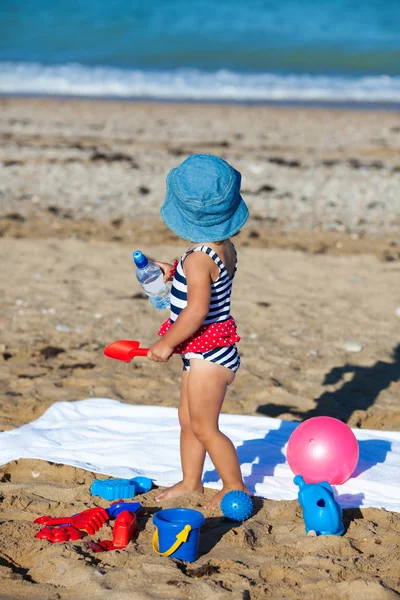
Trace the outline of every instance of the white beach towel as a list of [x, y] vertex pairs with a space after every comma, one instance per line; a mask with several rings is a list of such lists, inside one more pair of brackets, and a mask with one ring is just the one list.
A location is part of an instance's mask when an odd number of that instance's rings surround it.
[[[110, 399], [94, 398], [80, 401], [56, 403], [47, 410], [42, 417], [22, 427], [0, 434], [0, 464], [23, 458], [32, 458], [70, 465], [94, 472], [115, 477], [130, 478], [139, 475], [147, 476], [160, 486], [172, 485], [181, 479], [177, 409], [173, 408], [124, 404]], [[257, 495], [271, 499], [297, 499], [298, 488], [293, 483], [293, 475], [286, 461], [286, 447], [290, 435], [298, 423], [263, 417], [221, 414], [220, 427], [233, 441], [237, 449], [246, 485]], [[356, 470], [350, 481], [334, 488], [341, 507], [380, 507], [400, 513], [400, 432], [354, 430], [360, 449], [360, 459]], [[207, 457], [203, 480], [205, 486], [220, 489], [221, 481]]]

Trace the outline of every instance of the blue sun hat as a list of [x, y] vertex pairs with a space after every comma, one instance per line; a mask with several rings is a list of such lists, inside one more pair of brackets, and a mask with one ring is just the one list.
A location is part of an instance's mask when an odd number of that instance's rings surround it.
[[221, 158], [210, 154], [195, 154], [190, 156], [179, 166], [171, 170], [167, 177], [166, 185], [167, 189], [165, 201], [161, 208], [161, 215], [166, 225], [179, 236], [187, 240], [195, 242], [208, 242], [221, 241], [230, 237], [239, 231], [248, 219], [249, 211], [240, 193], [241, 174]]

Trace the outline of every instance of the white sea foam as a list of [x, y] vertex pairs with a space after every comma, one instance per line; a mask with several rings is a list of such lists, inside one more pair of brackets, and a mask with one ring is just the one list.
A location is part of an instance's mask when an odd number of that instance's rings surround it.
[[122, 98], [142, 98], [176, 100], [211, 101], [278, 101], [358, 103], [400, 103], [400, 76], [341, 77], [304, 75], [278, 75], [270, 73], [238, 73], [225, 70], [206, 72], [193, 69], [182, 69], [171, 71], [156, 71], [126, 70], [108, 67], [89, 67], [76, 64], [45, 66], [35, 63], [4, 63], [0, 64], [0, 94], [30, 94]]

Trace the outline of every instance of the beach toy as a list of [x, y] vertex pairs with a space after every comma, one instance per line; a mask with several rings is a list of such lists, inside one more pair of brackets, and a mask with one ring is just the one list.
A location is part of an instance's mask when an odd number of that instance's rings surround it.
[[138, 476], [134, 478], [129, 481], [134, 482], [134, 483], [136, 487], [136, 493], [140, 494], [141, 493], [146, 493], [151, 490], [153, 484], [152, 480], [146, 477], [142, 476]]
[[94, 507], [71, 517], [52, 518], [47, 516], [40, 517], [34, 520], [35, 524], [56, 526], [54, 525], [71, 526], [76, 528], [85, 530], [88, 534], [92, 535], [100, 529], [104, 523], [109, 520], [109, 516], [105, 509], [98, 507]]
[[104, 480], [94, 480], [90, 489], [92, 495], [96, 495], [108, 500], [114, 500], [126, 498], [133, 498], [136, 494], [136, 487], [134, 483], [126, 479], [108, 479]]
[[105, 356], [128, 363], [136, 356], [146, 356], [149, 348], [140, 348], [140, 342], [133, 340], [118, 340], [105, 347], [104, 352]]
[[182, 560], [188, 562], [194, 562], [198, 556], [198, 549], [200, 528], [202, 527], [205, 521], [204, 516], [198, 511], [190, 509], [180, 508], [171, 508], [158, 511], [153, 515], [153, 523], [155, 527], [152, 543], [153, 550], [158, 555]]
[[132, 512], [126, 511], [121, 512], [117, 517], [113, 529], [113, 544], [114, 548], [125, 548], [133, 537], [136, 531], [136, 514]]
[[66, 526], [58, 527], [46, 526], [36, 533], [35, 537], [41, 539], [45, 539], [51, 543], [59, 543], [74, 540], [81, 539], [84, 534], [73, 526]]
[[[146, 357], [149, 348], [140, 348], [140, 342], [135, 340], [118, 340], [105, 347], [104, 352], [105, 356], [128, 363], [128, 362], [132, 361], [134, 357], [141, 356]], [[175, 349], [173, 353], [178, 353]]]
[[344, 423], [332, 417], [315, 417], [305, 421], [295, 428], [289, 439], [287, 449], [287, 461], [294, 474], [303, 476], [306, 483], [317, 483], [321, 481], [326, 481], [333, 485], [341, 484], [348, 480], [357, 466], [359, 451], [358, 443], [351, 429]]
[[306, 484], [303, 477], [297, 474], [294, 478], [294, 482], [299, 488], [298, 499], [300, 504], [303, 509], [303, 517], [305, 524], [306, 534], [313, 530], [317, 536], [322, 535], [332, 535], [339, 536], [343, 534], [345, 530], [342, 519], [342, 510], [339, 504], [335, 500], [332, 488], [328, 482], [321, 482], [317, 484]]
[[136, 493], [144, 493], [150, 490], [152, 486], [152, 482], [149, 478], [143, 477], [137, 477], [130, 479], [117, 479], [95, 480], [92, 484], [90, 490], [92, 495], [96, 495], [108, 500], [114, 500], [135, 497]]
[[249, 518], [253, 513], [253, 509], [254, 509], [252, 501], [248, 494], [239, 490], [231, 490], [224, 495], [220, 504], [221, 511], [226, 518], [233, 521], [239, 521], [241, 522]]
[[88, 542], [87, 545], [90, 549], [97, 553], [125, 548], [134, 536], [137, 528], [136, 514], [127, 510], [123, 510], [117, 517], [113, 529], [113, 540], [103, 540], [96, 542]]
[[52, 543], [59, 543], [82, 538], [84, 535], [79, 529], [83, 529], [92, 535], [100, 529], [104, 523], [108, 521], [110, 517], [115, 518], [113, 530], [113, 540], [105, 540], [97, 542], [89, 542], [88, 545], [94, 552], [102, 552], [112, 550], [125, 548], [136, 532], [137, 523], [135, 512], [141, 507], [141, 503], [125, 503], [120, 501], [115, 503], [109, 507], [108, 511], [100, 507], [89, 509], [71, 517], [54, 518], [43, 516], [36, 519], [34, 523], [47, 525], [34, 536], [37, 538], [45, 539]]
[[110, 518], [116, 518], [120, 513], [124, 511], [128, 511], [134, 513], [135, 513], [143, 506], [137, 502], [131, 503], [127, 503], [123, 501], [118, 502], [113, 502], [109, 508], [105, 509]]
[[97, 553], [110, 551], [115, 549], [111, 540], [101, 540], [97, 542], [90, 541], [86, 542], [86, 546], [91, 550]]

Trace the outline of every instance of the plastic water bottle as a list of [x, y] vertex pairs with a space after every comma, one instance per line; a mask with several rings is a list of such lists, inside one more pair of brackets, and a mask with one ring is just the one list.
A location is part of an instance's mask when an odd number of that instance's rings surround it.
[[166, 309], [170, 307], [170, 288], [163, 280], [163, 273], [157, 264], [147, 258], [140, 250], [133, 252], [133, 257], [136, 268], [136, 276], [145, 293], [148, 295], [151, 303], [156, 309], [161, 310]]

